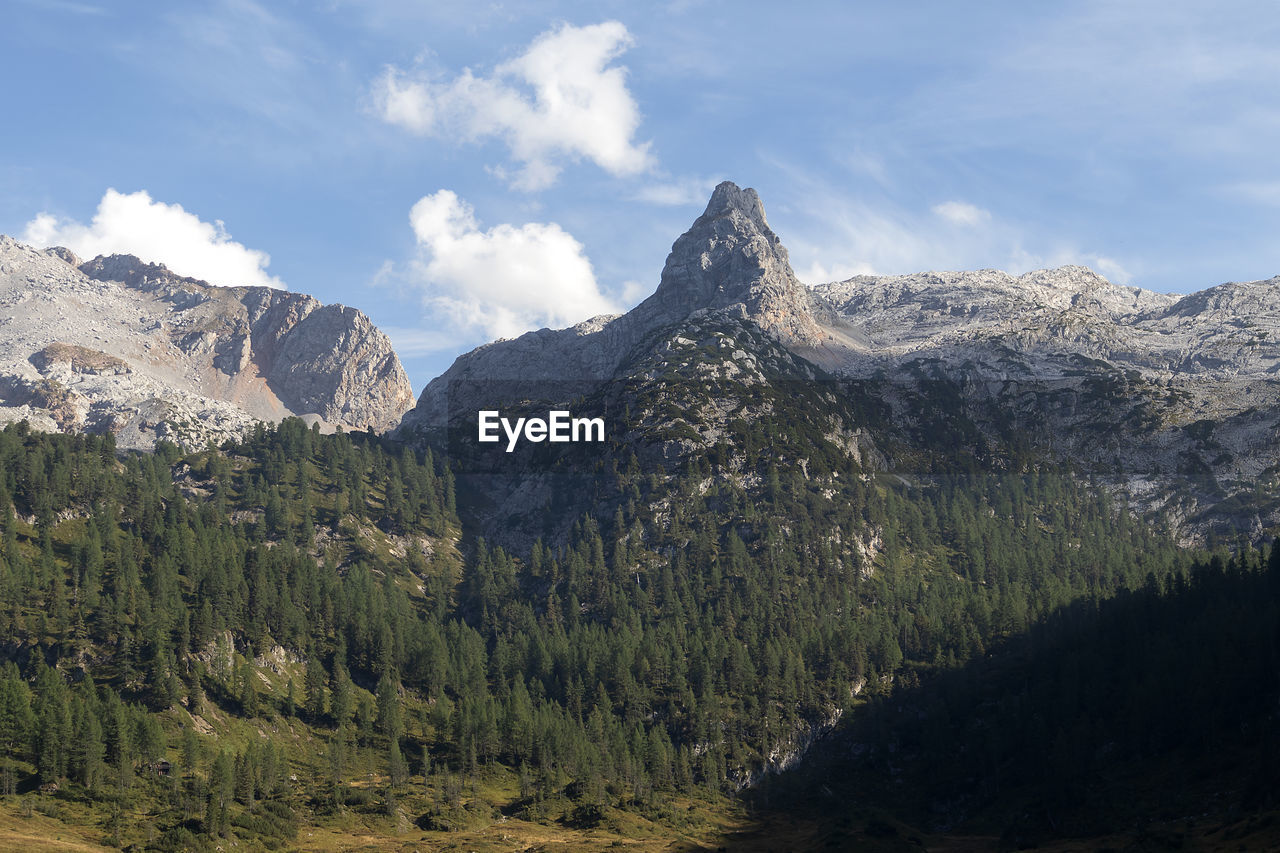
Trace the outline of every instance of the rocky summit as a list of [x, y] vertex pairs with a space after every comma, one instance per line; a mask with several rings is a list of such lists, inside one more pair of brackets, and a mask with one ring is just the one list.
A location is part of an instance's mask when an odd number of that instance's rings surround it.
[[699, 341], [697, 329], [722, 321], [748, 323], [864, 403], [870, 395], [888, 419], [859, 445], [875, 445], [878, 464], [909, 474], [921, 453], [943, 460], [962, 450], [990, 460], [1026, 445], [1076, 465], [1191, 540], [1216, 532], [1257, 534], [1280, 521], [1280, 489], [1274, 457], [1280, 438], [1280, 280], [1224, 284], [1184, 298], [1116, 284], [1081, 266], [1014, 275], [992, 270], [859, 277], [809, 287], [799, 282], [755, 192], [726, 182], [716, 188], [705, 211], [673, 245], [655, 293], [625, 315], [594, 318], [564, 331], [542, 330], [482, 347], [459, 358], [445, 374], [429, 383], [401, 434], [471, 416], [478, 407], [532, 398], [570, 399], [617, 380], [637, 377], [636, 367], [674, 340]]
[[411, 387], [388, 338], [360, 311], [340, 305], [324, 305], [307, 295], [259, 287], [219, 287], [174, 274], [165, 267], [120, 254], [82, 262], [66, 249], [37, 250], [0, 235], [0, 421], [27, 420], [39, 430], [114, 433], [119, 447], [148, 448], [161, 438], [192, 446], [242, 435], [256, 421], [275, 421], [298, 414], [322, 427], [382, 431], [393, 427], [412, 403]]
[[672, 246], [656, 292], [626, 314], [599, 316], [562, 331], [545, 329], [485, 345], [459, 358], [448, 371], [428, 384], [415, 409], [405, 416], [404, 432], [446, 423], [450, 412], [471, 413], [479, 399], [471, 391], [481, 382], [534, 383], [551, 381], [582, 389], [618, 377], [625, 362], [635, 357], [654, 335], [695, 317], [710, 315], [747, 317], [780, 341], [798, 348], [819, 347], [827, 337], [814, 318], [812, 293], [794, 276], [785, 247], [769, 226], [757, 192], [724, 181], [716, 188], [703, 214]]

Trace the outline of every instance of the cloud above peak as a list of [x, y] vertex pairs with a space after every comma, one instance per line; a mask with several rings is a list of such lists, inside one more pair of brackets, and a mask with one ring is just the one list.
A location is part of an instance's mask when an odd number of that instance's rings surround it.
[[421, 198], [410, 211], [410, 220], [421, 254], [411, 266], [410, 285], [421, 291], [425, 305], [439, 314], [457, 331], [481, 332], [489, 338], [510, 337], [541, 327], [563, 328], [597, 315], [618, 312], [619, 306], [601, 291], [582, 244], [556, 223], [501, 224], [482, 230], [471, 207], [448, 189]]
[[265, 271], [271, 260], [266, 252], [249, 248], [233, 240], [221, 220], [205, 222], [179, 205], [156, 201], [144, 190], [128, 194], [109, 188], [101, 199], [90, 225], [42, 212], [26, 224], [22, 241], [38, 247], [63, 246], [85, 258], [111, 254], [132, 254], [147, 262], [160, 263], [176, 273], [225, 286], [261, 286], [284, 288], [284, 282]]
[[641, 120], [639, 109], [626, 84], [626, 68], [612, 63], [634, 43], [629, 31], [620, 22], [610, 21], [582, 27], [566, 24], [537, 36], [522, 55], [495, 67], [490, 75], [478, 76], [468, 69], [448, 81], [390, 67], [374, 86], [374, 98], [380, 117], [422, 136], [457, 137], [474, 143], [496, 137], [505, 143], [518, 168], [511, 176], [512, 187], [528, 191], [543, 189], [555, 183], [565, 162], [586, 158], [615, 176], [637, 175], [654, 166], [650, 143], [633, 140]]
[[988, 222], [991, 218], [989, 211], [968, 203], [960, 201], [948, 201], [933, 206], [931, 210], [934, 214], [951, 223], [956, 225], [973, 227]]

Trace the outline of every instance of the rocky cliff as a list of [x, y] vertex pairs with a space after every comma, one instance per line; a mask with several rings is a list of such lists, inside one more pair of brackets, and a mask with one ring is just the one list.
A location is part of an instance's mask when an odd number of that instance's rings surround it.
[[112, 432], [123, 447], [150, 447], [161, 437], [191, 445], [241, 434], [256, 421], [299, 415], [331, 428], [386, 430], [396, 425], [412, 401], [411, 387], [388, 339], [361, 312], [339, 305], [323, 305], [307, 295], [258, 287], [215, 287], [129, 256], [99, 257], [83, 263], [66, 249], [36, 250], [0, 235], [0, 420], [27, 419], [44, 430]]

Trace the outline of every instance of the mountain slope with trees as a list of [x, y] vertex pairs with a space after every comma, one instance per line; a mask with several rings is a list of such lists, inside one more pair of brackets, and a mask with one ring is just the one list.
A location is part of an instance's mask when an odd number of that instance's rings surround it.
[[[753, 193], [721, 187], [645, 310], [610, 333], [610, 323], [488, 347], [427, 389], [417, 418], [395, 436], [324, 433], [292, 418], [216, 446], [124, 453], [110, 436], [46, 435], [16, 423], [0, 432], [0, 842], [65, 832], [85, 844], [172, 850], [336, 848], [351, 838], [376, 849], [422, 846], [712, 847], [785, 803], [866, 803], [806, 817], [809, 841], [896, 846], [915, 837], [1042, 842], [1112, 832], [1128, 818], [1107, 812], [1090, 824], [1090, 786], [1136, 766], [1195, 729], [1162, 707], [1188, 689], [1165, 647], [1211, 665], [1197, 644], [1235, 656], [1218, 704], [1202, 690], [1210, 743], [1231, 725], [1262, 726], [1272, 651], [1250, 645], [1269, 625], [1257, 556], [1242, 550], [1230, 569], [1198, 564], [1171, 538], [1179, 519], [1135, 515], [1133, 496], [1047, 439], [1045, 397], [985, 386], [964, 366], [914, 362], [893, 376], [834, 375], [812, 351], [816, 307], [795, 279]], [[513, 417], [562, 408], [607, 420], [606, 440], [581, 446], [526, 442], [514, 452], [475, 439], [474, 405], [482, 401]], [[1084, 419], [1079, 440], [1141, 427], [1153, 410], [1125, 403], [1147, 379], [1084, 363], [1087, 397], [1049, 396]], [[553, 379], [535, 359], [513, 378], [467, 371], [551, 340], [574, 351], [587, 375]], [[1226, 630], [1237, 610], [1243, 643], [1215, 645], [1204, 626]], [[1088, 689], [1090, 673], [1123, 701], [1119, 712]], [[788, 831], [767, 818], [759, 839], [767, 848]], [[606, 366], [578, 336], [610, 341]], [[878, 810], [856, 833], [837, 822]], [[1219, 591], [1236, 583], [1260, 610]], [[1196, 622], [1198, 595], [1212, 616]], [[1169, 776], [1169, 791], [1197, 790]]]
[[1162, 578], [1153, 574], [1140, 586], [1106, 600], [1080, 599], [995, 645], [985, 657], [876, 698], [831, 736], [815, 759], [753, 792], [763, 825], [732, 840], [732, 847], [754, 848], [801, 822], [804, 847], [841, 847], [868, 833], [905, 839], [910, 833], [935, 833], [949, 842], [1012, 849], [1248, 849], [1274, 847], [1279, 813], [1275, 709], [1280, 699], [1280, 604], [1280, 546], [1198, 561]]
[[[361, 435], [324, 436], [292, 420], [238, 444], [187, 454], [164, 444], [153, 454], [117, 454], [109, 439], [37, 434], [15, 425], [0, 433], [5, 523], [0, 564], [0, 611], [8, 639], [0, 688], [6, 809], [33, 806], [83, 821], [106, 842], [186, 849], [235, 837], [247, 844], [296, 844], [299, 826], [327, 832], [357, 822], [367, 834], [483, 832], [506, 817], [524, 826], [632, 837], [638, 820], [656, 837], [706, 836], [733, 806], [724, 798], [801, 755], [804, 745], [862, 696], [877, 695], [981, 656], [989, 646], [1075, 598], [1103, 598], [1176, 570], [1179, 554], [1098, 492], [1046, 468], [955, 475], [935, 484], [910, 484], [863, 469], [835, 443], [824, 453], [788, 406], [794, 394], [764, 400], [777, 414], [772, 456], [761, 454], [758, 468], [700, 456], [665, 478], [634, 468], [607, 471], [620, 497], [612, 520], [578, 519], [565, 546], [514, 555], [461, 532], [450, 470], [438, 460]], [[787, 461], [805, 447], [805, 474]]]

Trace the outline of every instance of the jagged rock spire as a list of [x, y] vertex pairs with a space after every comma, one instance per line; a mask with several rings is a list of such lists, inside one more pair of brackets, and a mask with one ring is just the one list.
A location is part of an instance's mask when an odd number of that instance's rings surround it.
[[785, 248], [767, 223], [764, 208], [754, 189], [742, 189], [728, 180], [716, 187], [705, 211], [674, 244], [663, 271], [657, 292], [636, 309], [650, 323], [679, 321], [696, 311], [725, 309], [740, 304], [754, 321], [790, 345], [816, 345], [823, 335], [811, 315], [809, 290], [796, 279]]
[[747, 217], [758, 230], [772, 234], [767, 222], [763, 205], [756, 191], [752, 188], [742, 189], [732, 182], [724, 181], [716, 187], [702, 216], [712, 218], [729, 215], [735, 211]]

